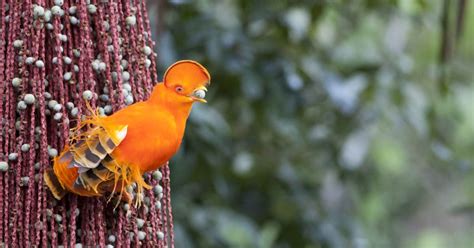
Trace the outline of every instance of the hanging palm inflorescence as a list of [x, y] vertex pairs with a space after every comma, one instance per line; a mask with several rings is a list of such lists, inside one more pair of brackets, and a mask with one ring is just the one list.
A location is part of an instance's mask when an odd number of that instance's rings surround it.
[[153, 83], [157, 82], [155, 59], [145, 4], [143, 0], [101, 1], [26, 0], [22, 1], [0, 0], [0, 174], [0, 240], [10, 247], [57, 247], [61, 245], [65, 247], [107, 245], [117, 247], [143, 246], [148, 247], [173, 247], [172, 217], [170, 201], [169, 174], [168, 166], [145, 176], [147, 181], [154, 189], [145, 192], [143, 205], [137, 209], [131, 204], [122, 204], [114, 210], [114, 204], [106, 204], [106, 198], [84, 198], [71, 194], [57, 202], [44, 186], [43, 171], [51, 166], [51, 160], [63, 147], [69, 135], [69, 129], [78, 124], [77, 120], [88, 114], [85, 103], [87, 101], [102, 114], [107, 115], [125, 106], [144, 99], [149, 95]]

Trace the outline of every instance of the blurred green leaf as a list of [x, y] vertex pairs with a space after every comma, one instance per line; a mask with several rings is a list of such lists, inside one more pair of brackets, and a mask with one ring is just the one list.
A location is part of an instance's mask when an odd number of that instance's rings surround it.
[[[443, 247], [448, 244], [453, 247], [467, 247], [474, 242], [469, 221], [456, 219], [447, 213], [456, 207], [474, 203], [474, 143], [473, 84], [474, 48], [471, 43], [474, 36], [474, 4], [469, 4], [462, 39], [454, 47], [453, 57], [443, 66], [438, 65], [442, 0], [429, 1], [423, 0], [289, 1], [200, 0], [167, 2], [160, 18], [165, 29], [157, 35], [160, 70], [178, 59], [195, 59], [204, 64], [212, 74], [212, 84], [209, 88], [208, 104], [195, 106], [188, 123], [182, 148], [172, 162], [173, 200], [177, 243], [185, 247]], [[445, 92], [440, 91], [440, 78], [445, 71], [446, 77]], [[450, 1], [454, 10], [458, 1]]]

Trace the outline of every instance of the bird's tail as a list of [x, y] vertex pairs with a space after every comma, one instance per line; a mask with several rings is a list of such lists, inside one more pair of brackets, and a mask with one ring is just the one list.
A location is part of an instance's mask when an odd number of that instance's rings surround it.
[[49, 168], [44, 171], [44, 179], [46, 184], [52, 193], [55, 198], [59, 200], [63, 198], [66, 194], [67, 193], [66, 191], [61, 184], [58, 178], [55, 174], [53, 170], [54, 169]]
[[48, 187], [51, 191], [54, 197], [59, 200], [68, 192], [72, 192], [82, 196], [97, 196], [101, 194], [99, 193], [85, 188], [79, 187], [75, 187], [75, 184], [79, 176], [78, 168], [70, 166], [72, 158], [70, 151], [70, 147], [66, 146], [62, 153], [57, 157], [54, 158], [53, 164], [53, 168], [49, 168], [45, 170], [44, 175], [44, 179]]
[[67, 168], [70, 162], [70, 158], [64, 155], [69, 151], [69, 146], [66, 146], [63, 152], [59, 156], [54, 158], [53, 163], [53, 167], [45, 170], [44, 175], [44, 179], [47, 185], [56, 199], [60, 200], [69, 190], [65, 185], [69, 185], [74, 181], [77, 176], [77, 168]]

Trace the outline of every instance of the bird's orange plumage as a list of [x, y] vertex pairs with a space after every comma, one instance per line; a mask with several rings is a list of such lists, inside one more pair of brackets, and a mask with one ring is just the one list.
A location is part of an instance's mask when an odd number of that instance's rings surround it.
[[[124, 187], [132, 183], [136, 183], [140, 192], [142, 187], [149, 188], [142, 178], [143, 173], [157, 169], [168, 161], [179, 149], [184, 133], [187, 119], [191, 110], [192, 104], [197, 101], [204, 102], [206, 87], [210, 82], [210, 75], [204, 67], [196, 62], [187, 60], [174, 63], [166, 72], [162, 83], [157, 84], [148, 100], [131, 105], [109, 116], [101, 117], [94, 115], [81, 123], [69, 143], [58, 157], [54, 161], [53, 170], [45, 171], [45, 180], [56, 198], [61, 198], [67, 191], [86, 196], [98, 196], [108, 192], [122, 192]], [[101, 149], [107, 146], [109, 141], [112, 149]]]

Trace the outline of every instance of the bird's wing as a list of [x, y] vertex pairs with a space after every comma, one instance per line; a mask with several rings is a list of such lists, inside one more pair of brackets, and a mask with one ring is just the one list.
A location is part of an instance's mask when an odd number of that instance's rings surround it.
[[[77, 167], [79, 175], [74, 183], [73, 187], [79, 189], [87, 189], [91, 188], [98, 193], [98, 186], [103, 182], [114, 179], [114, 172], [108, 169], [111, 159], [111, 154], [114, 150], [125, 138], [127, 134], [127, 125], [110, 125], [106, 126], [102, 124], [100, 116], [85, 121], [74, 133], [71, 138], [71, 143], [68, 151], [61, 156], [60, 160], [69, 161], [69, 168]], [[78, 130], [86, 126], [89, 128], [85, 131], [80, 133]]]
[[73, 159], [71, 160], [70, 167], [79, 167], [79, 174], [86, 171], [89, 169], [96, 168], [107, 155], [112, 153], [115, 148], [121, 143], [126, 136], [127, 132], [127, 126], [120, 126], [107, 129], [101, 126], [96, 126], [82, 134], [80, 139], [70, 147], [69, 152]]

